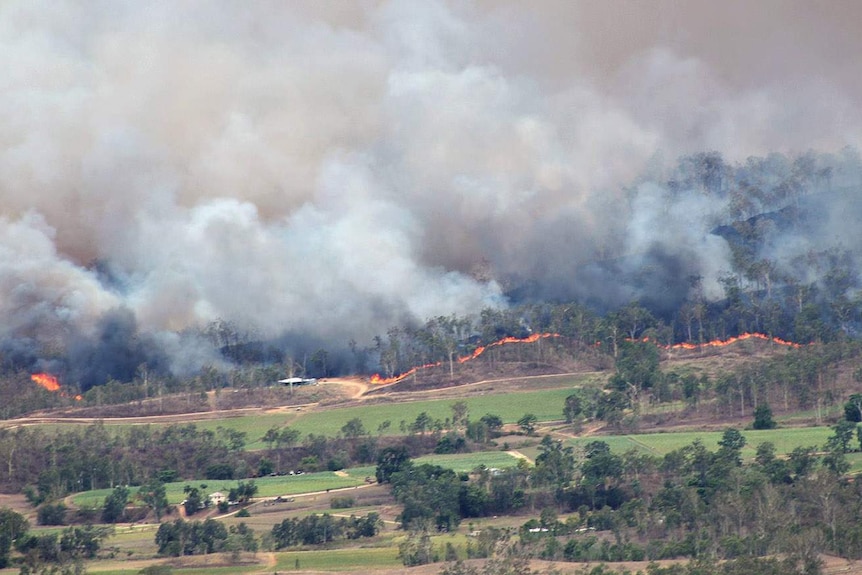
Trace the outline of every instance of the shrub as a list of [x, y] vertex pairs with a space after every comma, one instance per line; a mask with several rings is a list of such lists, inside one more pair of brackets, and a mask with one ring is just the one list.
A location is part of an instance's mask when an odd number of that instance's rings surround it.
[[330, 501], [330, 505], [332, 509], [341, 509], [350, 508], [355, 505], [355, 498], [348, 496], [343, 497], [333, 497]]
[[754, 416], [753, 429], [757, 430], [766, 429], [774, 429], [777, 425], [773, 419], [773, 415], [771, 409], [767, 403], [763, 403], [758, 405], [754, 412]]
[[37, 511], [37, 520], [40, 525], [65, 525], [66, 506], [61, 502], [52, 504], [45, 504]]
[[206, 479], [217, 480], [229, 480], [234, 478], [234, 469], [230, 464], [224, 463], [218, 463], [209, 466], [206, 468], [205, 475]]

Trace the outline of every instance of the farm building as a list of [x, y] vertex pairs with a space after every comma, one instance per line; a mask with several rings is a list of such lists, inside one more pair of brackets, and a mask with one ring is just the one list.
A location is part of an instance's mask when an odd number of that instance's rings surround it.
[[290, 377], [292, 378], [283, 379], [278, 381], [279, 383], [292, 386], [295, 385], [313, 385], [317, 384], [317, 378], [310, 378]]

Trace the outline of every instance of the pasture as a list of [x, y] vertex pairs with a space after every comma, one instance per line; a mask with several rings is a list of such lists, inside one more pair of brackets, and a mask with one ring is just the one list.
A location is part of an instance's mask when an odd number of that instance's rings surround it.
[[[651, 433], [584, 437], [568, 440], [566, 444], [578, 448], [591, 441], [599, 440], [607, 442], [612, 451], [621, 454], [631, 449], [635, 449], [656, 456], [662, 456], [699, 440], [711, 451], [717, 450], [723, 432], [683, 431], [670, 433]], [[744, 458], [754, 458], [758, 445], [767, 442], [773, 443], [778, 454], [788, 454], [798, 447], [818, 447], [824, 445], [833, 432], [830, 427], [806, 427], [802, 428], [783, 428], [768, 430], [741, 430], [742, 435], [747, 439], [742, 453]]]
[[[258, 489], [257, 497], [276, 497], [280, 495], [293, 495], [353, 487], [365, 484], [365, 478], [369, 472], [373, 476], [374, 468], [363, 467], [354, 469], [352, 474], [349, 469], [342, 475], [330, 472], [307, 473], [303, 475], [266, 477], [253, 479]], [[203, 489], [204, 495], [217, 491], [227, 494], [230, 489], [237, 486], [239, 480], [210, 480], [203, 479], [166, 483], [166, 495], [170, 504], [178, 504], [186, 498], [184, 487], [188, 485], [194, 487], [207, 486]], [[88, 508], [101, 507], [105, 498], [111, 493], [112, 489], [100, 489], [84, 492], [73, 496], [72, 501], [77, 506]], [[137, 493], [138, 487], [130, 487], [131, 498]], [[253, 480], [242, 480], [247, 482]]]
[[298, 568], [307, 571], [337, 571], [400, 567], [402, 565], [398, 555], [397, 546], [375, 548], [353, 548], [283, 552], [275, 554], [277, 561], [275, 569], [279, 571], [292, 571]]
[[[258, 489], [256, 498], [272, 498], [285, 495], [289, 496], [355, 487], [366, 484], [366, 478], [375, 476], [375, 466], [363, 466], [348, 469], [338, 472], [321, 472], [248, 479], [242, 481], [254, 481]], [[437, 465], [459, 472], [469, 472], [479, 466], [502, 468], [511, 467], [517, 464], [518, 459], [504, 452], [498, 451], [426, 456], [415, 459], [418, 464], [427, 463]], [[230, 489], [236, 487], [240, 480], [215, 480], [200, 479], [194, 480], [166, 483], [166, 495], [170, 504], [176, 505], [182, 502], [186, 497], [184, 490], [185, 486], [199, 487], [205, 484], [204, 495], [220, 490], [226, 495]], [[83, 492], [72, 496], [72, 503], [82, 508], [98, 508], [102, 506], [106, 497], [111, 493], [112, 489], [100, 489]], [[130, 498], [134, 498], [139, 487], [130, 487]]]
[[480, 452], [459, 454], [437, 455], [431, 455], [417, 458], [415, 462], [419, 464], [428, 463], [451, 469], [456, 472], [470, 472], [480, 466], [484, 466], [487, 468], [504, 468], [516, 466], [519, 459], [509, 454], [501, 451], [489, 451], [485, 452]]
[[[359, 418], [368, 434], [402, 434], [401, 421], [408, 427], [423, 411], [433, 419], [444, 421], [452, 416], [452, 404], [459, 400], [453, 399], [411, 401], [396, 403], [380, 402], [348, 407], [323, 409], [274, 415], [250, 416], [198, 422], [198, 428], [205, 429], [227, 428], [247, 433], [248, 439], [247, 449], [260, 449], [266, 446], [259, 439], [273, 426], [289, 426], [299, 430], [334, 437], [349, 420]], [[488, 413], [499, 416], [505, 423], [513, 423], [526, 413], [533, 413], [541, 421], [552, 421], [561, 419], [565, 399], [575, 386], [574, 382], [569, 387], [523, 392], [487, 395], [461, 399], [467, 404], [470, 418], [477, 419]], [[380, 428], [386, 422], [390, 422], [384, 430]]]
[[[458, 399], [452, 398], [444, 399], [392, 402], [368, 402], [348, 407], [335, 407], [317, 406], [313, 409], [305, 408], [298, 411], [277, 411], [253, 415], [229, 416], [218, 419], [186, 420], [201, 429], [216, 431], [219, 427], [245, 433], [247, 438], [246, 450], [262, 450], [267, 446], [261, 439], [270, 428], [288, 426], [301, 431], [303, 437], [309, 433], [331, 437], [338, 435], [345, 424], [356, 417], [361, 421], [367, 433], [377, 435], [402, 435], [401, 422], [407, 428], [423, 411], [433, 419], [444, 421], [452, 416], [451, 406], [457, 401], [464, 401], [467, 405], [470, 419], [477, 419], [486, 414], [498, 415], [505, 423], [514, 423], [526, 413], [534, 413], [540, 422], [557, 421], [561, 419], [565, 399], [579, 383], [573, 379], [564, 387], [505, 393], [492, 393]], [[33, 426], [44, 430], [59, 431], [82, 423], [61, 423], [39, 424]], [[105, 422], [106, 429], [121, 433], [138, 424]], [[153, 422], [145, 424], [154, 427], [162, 427], [176, 423]]]

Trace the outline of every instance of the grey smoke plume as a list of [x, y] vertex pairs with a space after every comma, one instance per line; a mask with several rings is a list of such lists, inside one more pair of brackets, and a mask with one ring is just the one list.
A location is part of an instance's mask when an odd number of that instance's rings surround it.
[[[99, 341], [111, 329], [163, 349], [174, 367], [214, 360], [176, 333], [222, 318], [268, 338], [293, 333], [343, 346], [351, 337], [362, 342], [395, 323], [507, 304], [505, 293], [528, 281], [537, 297], [586, 297], [612, 305], [641, 296], [668, 275], [702, 275], [709, 293], [728, 260], [726, 244], [709, 232], [721, 216], [708, 199], [668, 205], [664, 192], [636, 181], [682, 154], [715, 149], [734, 162], [753, 154], [860, 145], [860, 79], [852, 71], [860, 40], [847, 26], [859, 17], [859, 6], [836, 3], [813, 15], [807, 3], [767, 2], [757, 4], [588, 2], [172, 2], [69, 2], [21, 0], [0, 6], [0, 272], [0, 338], [72, 348], [75, 340]], [[646, 263], [658, 272], [642, 285], [612, 284]]]

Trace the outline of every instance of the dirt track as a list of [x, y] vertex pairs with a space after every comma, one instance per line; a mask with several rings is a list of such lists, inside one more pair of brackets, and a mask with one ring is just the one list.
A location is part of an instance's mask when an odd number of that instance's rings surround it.
[[134, 424], [161, 423], [182, 423], [194, 421], [200, 421], [247, 415], [273, 413], [311, 407], [317, 405], [317, 403], [304, 404], [262, 408], [262, 407], [241, 408], [202, 412], [194, 412], [177, 414], [122, 417], [74, 417], [58, 415], [54, 416], [33, 416], [7, 420], [0, 422], [0, 427], [7, 427], [12, 428], [31, 425], [62, 423], [90, 424], [99, 421], [109, 424]]
[[[307, 409], [319, 406], [319, 401], [310, 403], [283, 405], [277, 406], [237, 408], [163, 415], [134, 416], [124, 417], [79, 417], [64, 415], [38, 415], [0, 421], [0, 427], [14, 428], [22, 426], [60, 423], [69, 424], [91, 424], [98, 421], [108, 424], [130, 424], [135, 425], [153, 423], [184, 423], [250, 415], [281, 413], [292, 412], [298, 409]], [[369, 389], [369, 384], [358, 378], [332, 378], [326, 380], [322, 385], [339, 385], [351, 390], [346, 396], [353, 400], [360, 400]]]

